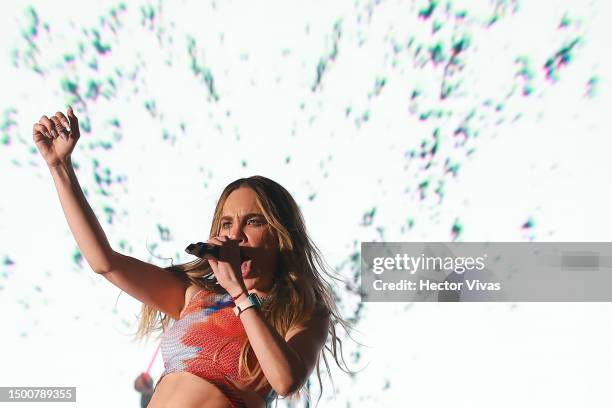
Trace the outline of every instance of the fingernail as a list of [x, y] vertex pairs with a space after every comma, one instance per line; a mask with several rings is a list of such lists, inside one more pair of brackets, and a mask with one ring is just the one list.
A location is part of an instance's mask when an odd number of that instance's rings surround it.
[[66, 122], [64, 122], [62, 123], [64, 127], [65, 127], [67, 131], [70, 131], [70, 127], [68, 123]]
[[58, 136], [56, 131], [53, 129], [52, 128], [51, 132], [54, 137], [57, 137]]

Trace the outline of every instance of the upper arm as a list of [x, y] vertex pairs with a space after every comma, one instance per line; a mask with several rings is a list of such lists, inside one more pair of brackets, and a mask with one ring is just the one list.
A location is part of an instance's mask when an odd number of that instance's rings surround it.
[[298, 380], [299, 386], [301, 386], [311, 374], [316, 364], [318, 356], [325, 344], [328, 333], [330, 323], [329, 312], [314, 314], [310, 319], [290, 329], [285, 337], [287, 343], [299, 356], [304, 366], [304, 377]]
[[168, 315], [177, 320], [185, 304], [186, 290], [189, 286], [189, 282], [160, 267], [114, 251], [111, 257], [110, 269], [99, 273], [116, 286], [133, 297], [146, 304]]

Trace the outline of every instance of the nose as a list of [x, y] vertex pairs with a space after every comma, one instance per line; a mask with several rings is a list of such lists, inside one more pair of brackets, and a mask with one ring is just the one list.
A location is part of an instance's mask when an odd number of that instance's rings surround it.
[[241, 243], [246, 242], [246, 236], [242, 227], [239, 223], [234, 223], [231, 228], [229, 233], [229, 237], [232, 239], [238, 240], [240, 244]]

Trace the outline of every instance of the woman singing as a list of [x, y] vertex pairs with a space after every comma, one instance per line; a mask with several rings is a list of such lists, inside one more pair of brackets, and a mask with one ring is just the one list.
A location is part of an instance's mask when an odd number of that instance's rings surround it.
[[138, 337], [143, 338], [161, 327], [161, 349], [165, 367], [148, 404], [148, 408], [263, 407], [278, 396], [296, 398], [315, 368], [321, 386], [319, 364], [321, 355], [329, 371], [324, 349], [329, 350], [340, 367], [336, 345], [342, 344], [336, 335], [335, 325], [340, 324], [348, 331], [351, 325], [339, 315], [329, 283], [322, 276], [338, 279], [326, 271], [325, 263], [307, 233], [299, 207], [286, 189], [268, 178], [257, 176], [235, 180], [223, 190], [216, 206], [207, 243], [218, 247], [218, 256], [197, 259], [189, 263], [162, 268], [114, 251], [83, 194], [71, 163], [71, 153], [80, 136], [77, 116], [69, 106], [66, 117], [61, 111], [50, 117], [44, 116], [34, 125], [33, 138], [51, 173], [69, 226], [84, 257], [95, 272], [143, 303]]

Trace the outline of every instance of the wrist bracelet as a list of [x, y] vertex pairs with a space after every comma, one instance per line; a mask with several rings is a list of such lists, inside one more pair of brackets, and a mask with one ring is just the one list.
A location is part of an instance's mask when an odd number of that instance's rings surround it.
[[[235, 301], [246, 292], [242, 291], [236, 296], [231, 296], [231, 294], [230, 295], [232, 298], [233, 301]], [[248, 293], [247, 294], [248, 296]]]
[[239, 316], [245, 311], [251, 308], [255, 308], [255, 305], [250, 305], [248, 306], [243, 309], [241, 308], [238, 312], [237, 316]]
[[258, 310], [261, 308], [261, 302], [259, 298], [256, 293], [251, 293], [244, 299], [240, 301], [236, 302], [236, 305], [233, 309], [235, 315], [238, 316], [244, 311], [250, 308], [254, 308]]

